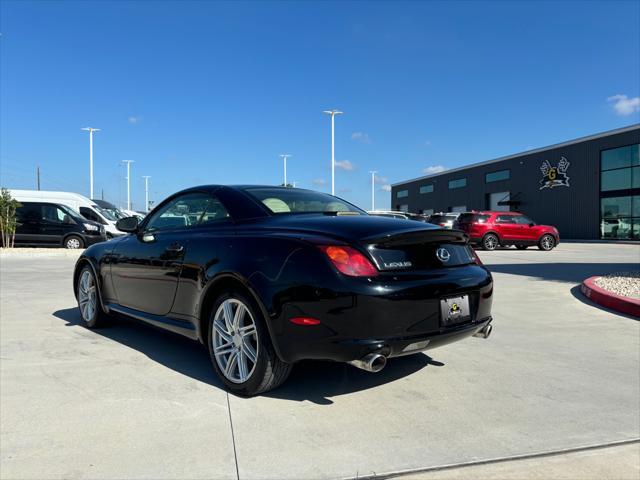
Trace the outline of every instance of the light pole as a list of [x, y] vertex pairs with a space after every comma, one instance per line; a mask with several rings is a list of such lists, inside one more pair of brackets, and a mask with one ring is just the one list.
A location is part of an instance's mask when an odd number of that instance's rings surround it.
[[322, 112], [326, 114], [331, 115], [331, 172], [332, 176], [331, 193], [333, 196], [335, 193], [335, 161], [334, 149], [335, 141], [334, 143], [335, 134], [335, 124], [334, 120], [336, 115], [340, 115], [344, 113], [336, 109], [324, 111]]
[[135, 162], [132, 160], [122, 160], [122, 164], [123, 163], [127, 165], [127, 178], [126, 176], [127, 182], [127, 210], [131, 210], [130, 193], [130, 164]]
[[287, 187], [287, 158], [291, 157], [293, 155], [287, 154], [281, 154], [280, 156], [284, 161], [284, 187]]
[[370, 171], [371, 177], [371, 210], [375, 212], [375, 175], [378, 171]]
[[90, 164], [90, 199], [93, 199], [94, 195], [93, 183], [93, 132], [100, 131], [100, 129], [89, 127], [85, 127], [80, 129], [89, 132], [89, 142]]
[[149, 207], [148, 188], [148, 178], [149, 180], [150, 176], [143, 176], [141, 177], [145, 179], [145, 212], [149, 213]]

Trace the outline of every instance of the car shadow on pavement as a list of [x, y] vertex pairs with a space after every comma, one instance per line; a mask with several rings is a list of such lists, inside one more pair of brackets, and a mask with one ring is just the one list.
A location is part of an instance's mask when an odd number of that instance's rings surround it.
[[378, 373], [373, 373], [361, 370], [344, 363], [324, 361], [304, 361], [297, 363], [286, 383], [278, 389], [265, 393], [267, 397], [298, 401], [307, 401], [320, 405], [328, 405], [333, 404], [331, 397], [352, 393], [369, 389], [404, 378], [428, 366], [442, 367], [444, 363], [437, 361], [422, 352], [411, 355], [389, 359], [386, 367]]
[[497, 264], [485, 263], [485, 266], [493, 273], [505, 273], [505, 274], [526, 276], [539, 278], [543, 280], [572, 283], [580, 283], [587, 278], [597, 275], [602, 275], [615, 272], [639, 271], [638, 263], [556, 263], [544, 263], [502, 264]]
[[[350, 393], [371, 388], [403, 378], [427, 366], [441, 366], [445, 365], [421, 353], [408, 356], [390, 359], [385, 369], [378, 373], [369, 373], [346, 364], [326, 361], [304, 361], [295, 365], [289, 378], [283, 386], [264, 395], [284, 400], [309, 401], [322, 405], [328, 405], [333, 403], [328, 397]], [[218, 379], [211, 365], [208, 353], [200, 343], [170, 332], [166, 332], [140, 322], [118, 316], [108, 327], [90, 330], [95, 334], [103, 336], [142, 353], [152, 360], [161, 364], [170, 369], [199, 381], [224, 390], [225, 386]], [[80, 315], [78, 307], [57, 310], [53, 315], [66, 322], [66, 326], [80, 326]]]

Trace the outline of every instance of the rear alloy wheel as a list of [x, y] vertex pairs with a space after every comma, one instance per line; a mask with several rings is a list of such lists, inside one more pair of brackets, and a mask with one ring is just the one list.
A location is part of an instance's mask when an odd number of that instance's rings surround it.
[[548, 251], [552, 250], [555, 246], [556, 242], [553, 236], [549, 234], [544, 234], [540, 239], [538, 245], [539, 249], [544, 251]]
[[516, 245], [516, 248], [519, 250], [524, 250], [528, 248], [528, 246], [526, 245]]
[[83, 240], [79, 237], [75, 235], [71, 235], [65, 239], [64, 244], [65, 248], [70, 249], [79, 249], [84, 248], [84, 244]]
[[274, 351], [261, 311], [252, 299], [240, 292], [231, 292], [218, 298], [214, 305], [209, 323], [209, 338], [208, 345], [214, 369], [229, 390], [237, 394], [248, 396], [258, 394], [275, 388], [285, 381], [291, 370], [291, 365], [281, 361]]
[[100, 302], [98, 292], [98, 285], [91, 267], [86, 265], [82, 270], [78, 278], [76, 295], [81, 316], [81, 323], [88, 328], [94, 328], [102, 326], [106, 323], [108, 316], [103, 311]]
[[482, 241], [482, 246], [484, 250], [488, 250], [491, 251], [496, 249], [499, 245], [499, 240], [497, 236], [497, 235], [489, 233], [490, 234], [485, 235]]

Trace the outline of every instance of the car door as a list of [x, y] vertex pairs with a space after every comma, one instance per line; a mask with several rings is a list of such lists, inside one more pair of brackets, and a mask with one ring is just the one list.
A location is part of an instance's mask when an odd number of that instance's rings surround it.
[[519, 230], [519, 226], [515, 222], [514, 215], [509, 215], [505, 214], [503, 215], [497, 215], [496, 220], [496, 225], [498, 225], [498, 232], [502, 240], [507, 241], [513, 241], [518, 239]]
[[112, 281], [118, 304], [125, 307], [155, 315], [166, 315], [171, 311], [181, 272], [184, 256], [188, 248], [188, 236], [204, 214], [210, 195], [205, 192], [192, 192], [170, 198], [143, 222], [138, 232], [124, 237], [118, 242], [114, 249], [111, 268]]
[[519, 215], [514, 219], [519, 227], [518, 234], [518, 239], [524, 241], [529, 242], [533, 242], [537, 241], [538, 232], [535, 227], [535, 223], [529, 218], [523, 215]]
[[30, 202], [21, 202], [21, 207], [17, 207], [16, 214], [17, 225], [15, 233], [15, 244], [31, 244], [42, 243], [42, 239], [40, 235], [40, 230], [42, 215], [41, 204]]
[[59, 206], [55, 204], [42, 203], [42, 210], [41, 236], [44, 243], [51, 244], [61, 244], [62, 240], [67, 233], [76, 230], [76, 222]]

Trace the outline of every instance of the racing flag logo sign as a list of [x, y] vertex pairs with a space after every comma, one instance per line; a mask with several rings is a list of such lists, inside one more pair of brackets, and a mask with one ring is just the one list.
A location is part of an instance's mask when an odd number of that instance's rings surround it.
[[570, 178], [567, 173], [570, 164], [565, 157], [562, 157], [556, 166], [552, 166], [548, 160], [545, 160], [540, 167], [543, 177], [539, 183], [540, 185], [539, 190], [546, 188], [553, 188], [561, 186], [569, 187], [570, 186], [569, 182]]

